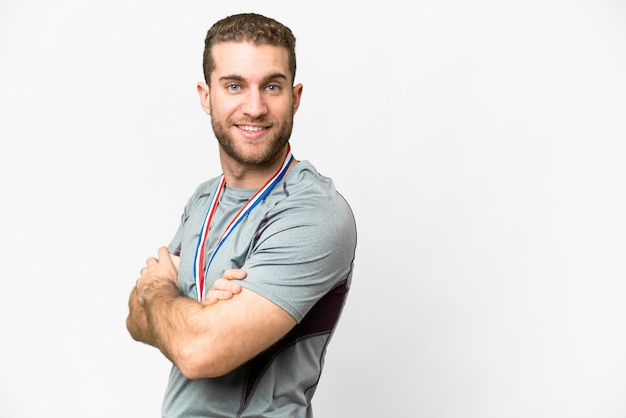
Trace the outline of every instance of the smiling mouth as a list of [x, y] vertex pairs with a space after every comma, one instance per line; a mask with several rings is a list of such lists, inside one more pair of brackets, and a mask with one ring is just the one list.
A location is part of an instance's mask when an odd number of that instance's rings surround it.
[[268, 128], [267, 126], [260, 126], [242, 125], [235, 125], [240, 129], [249, 132], [256, 132], [264, 130]]

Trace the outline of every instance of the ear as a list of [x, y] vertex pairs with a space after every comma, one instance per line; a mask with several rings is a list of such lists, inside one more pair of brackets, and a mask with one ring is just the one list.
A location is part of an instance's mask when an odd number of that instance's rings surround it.
[[211, 114], [210, 103], [209, 87], [206, 83], [202, 82], [198, 82], [197, 86], [197, 90], [200, 100], [201, 106], [205, 112], [209, 115]]
[[292, 87], [293, 105], [293, 114], [295, 114], [299, 107], [303, 89], [303, 85], [300, 83]]

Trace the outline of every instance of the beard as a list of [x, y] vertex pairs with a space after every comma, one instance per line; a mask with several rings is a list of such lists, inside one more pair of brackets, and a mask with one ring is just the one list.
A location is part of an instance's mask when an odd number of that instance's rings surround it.
[[[212, 110], [211, 113], [211, 122], [214, 133], [220, 145], [226, 154], [234, 160], [241, 164], [262, 166], [263, 165], [271, 164], [282, 151], [289, 141], [293, 126], [293, 113], [287, 118], [281, 121], [268, 121], [264, 119], [238, 120], [227, 119], [225, 122], [214, 117]], [[254, 151], [246, 151], [246, 146], [240, 143], [243, 141], [236, 139], [228, 129], [236, 124], [253, 124], [253, 123], [265, 125], [279, 128], [268, 137], [259, 142]]]

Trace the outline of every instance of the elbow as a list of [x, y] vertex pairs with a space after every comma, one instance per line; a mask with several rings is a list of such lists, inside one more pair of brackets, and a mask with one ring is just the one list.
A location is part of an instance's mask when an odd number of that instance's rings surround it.
[[212, 354], [211, 348], [203, 345], [199, 347], [193, 347], [188, 345], [179, 351], [178, 355], [174, 356], [174, 362], [184, 377], [191, 380], [205, 378], [213, 378], [220, 377], [235, 369], [238, 365], [231, 364], [231, 360], [226, 355], [219, 360], [217, 355]]
[[202, 363], [191, 361], [186, 361], [181, 359], [175, 362], [176, 365], [185, 378], [192, 380], [206, 378], [213, 378], [220, 377], [228, 373], [231, 370], [221, 370], [211, 365], [206, 363]]
[[207, 378], [219, 377], [221, 375], [215, 375], [211, 373], [208, 373], [206, 369], [202, 367], [199, 367], [196, 365], [185, 362], [179, 362], [176, 364], [182, 375], [186, 378], [192, 380], [198, 379]]

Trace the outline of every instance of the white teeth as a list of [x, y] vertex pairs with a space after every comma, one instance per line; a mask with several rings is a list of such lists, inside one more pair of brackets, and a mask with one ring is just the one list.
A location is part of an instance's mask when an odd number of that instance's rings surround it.
[[239, 128], [243, 130], [251, 132], [260, 131], [264, 129], [263, 127], [251, 126], [240, 125]]

